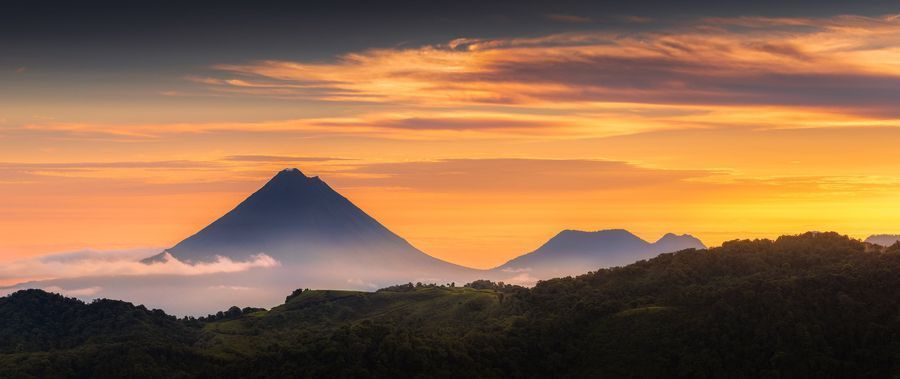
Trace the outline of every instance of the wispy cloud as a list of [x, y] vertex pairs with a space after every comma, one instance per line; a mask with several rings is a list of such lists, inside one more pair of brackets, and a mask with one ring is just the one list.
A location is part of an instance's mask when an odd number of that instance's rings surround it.
[[[579, 32], [532, 38], [489, 39], [458, 39], [445, 44], [403, 49], [379, 49], [343, 55], [333, 62], [314, 63], [279, 61], [265, 61], [249, 64], [226, 64], [215, 66], [225, 77], [205, 82], [212, 87], [237, 91], [253, 87], [255, 95], [302, 95], [332, 101], [392, 103], [426, 106], [492, 105], [554, 107], [584, 107], [596, 102], [609, 102], [668, 105], [821, 107], [841, 109], [852, 113], [897, 116], [895, 99], [900, 97], [900, 54], [893, 48], [900, 40], [900, 20], [895, 16], [875, 17], [840, 17], [824, 19], [780, 19], [758, 18], [707, 19], [666, 31], [629, 33]], [[575, 16], [555, 15], [561, 19], [576, 20]]]
[[354, 286], [355, 287], [373, 289], [373, 290], [378, 288], [379, 286], [377, 284], [365, 281], [361, 279], [355, 278], [350, 278], [352, 279], [347, 279], [347, 283]]
[[54, 286], [49, 286], [42, 288], [43, 290], [54, 293], [58, 293], [68, 297], [89, 297], [100, 293], [104, 288], [99, 286], [95, 286], [80, 288], [64, 288], [60, 286]]
[[372, 186], [408, 188], [423, 191], [452, 192], [519, 192], [536, 193], [549, 191], [553, 192], [617, 190], [644, 186], [669, 184], [689, 179], [717, 175], [715, 171], [653, 169], [618, 161], [555, 159], [447, 159], [432, 161], [374, 163], [362, 165], [337, 174], [334, 179], [335, 183], [346, 186]]
[[54, 254], [4, 263], [0, 268], [0, 280], [7, 282], [11, 280], [36, 280], [107, 276], [182, 275], [186, 276], [238, 272], [256, 268], [269, 268], [279, 266], [279, 262], [264, 253], [257, 254], [247, 261], [235, 261], [225, 257], [220, 257], [213, 262], [190, 264], [180, 261], [167, 254], [162, 261], [150, 264], [141, 263], [140, 260], [149, 256], [148, 250], [141, 249], [126, 251], [85, 251], [70, 253]]
[[700, 19], [659, 30], [583, 31], [524, 38], [462, 38], [435, 45], [373, 49], [344, 54], [330, 60], [314, 62], [271, 60], [217, 64], [204, 74], [187, 77], [201, 87], [193, 89], [213, 94], [294, 100], [308, 105], [312, 102], [346, 105], [339, 115], [250, 122], [210, 122], [127, 125], [41, 120], [0, 132], [11, 134], [12, 130], [86, 138], [107, 138], [121, 140], [161, 140], [170, 135], [281, 133], [312, 138], [340, 136], [411, 140], [551, 136], [558, 138], [614, 136], [666, 129], [750, 127], [761, 128], [895, 127], [900, 124], [900, 50], [900, 16], [891, 15], [878, 17], [784, 18], [745, 17]]
[[565, 23], [579, 24], [583, 24], [592, 22], [592, 20], [588, 17], [566, 14], [548, 14], [544, 16], [549, 20]]
[[318, 162], [341, 161], [348, 160], [347, 158], [327, 157], [292, 156], [276, 155], [233, 155], [225, 157], [225, 160], [239, 162], [314, 162]]
[[538, 282], [539, 278], [536, 277], [527, 272], [523, 272], [503, 280], [506, 283], [524, 286], [534, 286]]
[[630, 16], [622, 16], [618, 17], [619, 20], [624, 21], [630, 23], [644, 24], [649, 23], [654, 21], [654, 19], [650, 17], [629, 15]]
[[130, 188], [132, 193], [140, 192], [140, 186], [168, 187], [189, 185], [197, 189], [207, 185], [221, 186], [227, 183], [238, 184], [258, 181], [286, 164], [301, 164], [305, 167], [325, 165], [334, 162], [352, 162], [353, 159], [330, 157], [265, 155], [231, 155], [223, 157], [206, 160], [139, 161], [34, 162], [0, 162], [0, 183], [44, 185], [45, 190], [57, 186], [62, 180], [69, 184], [70, 189], [93, 182], [97, 182], [111, 190]]
[[630, 162], [605, 160], [573, 159], [497, 158], [468, 158], [422, 161], [359, 163], [328, 174], [328, 179], [340, 188], [367, 187], [400, 188], [415, 192], [483, 195], [503, 193], [530, 194], [602, 193], [618, 193], [631, 190], [633, 194], [669, 191], [670, 201], [677, 196], [698, 197], [735, 197], [735, 201], [742, 202], [791, 200], [799, 202], [841, 198], [854, 195], [882, 196], [900, 189], [900, 180], [887, 175], [782, 175], [750, 176], [723, 169], [689, 170], [646, 167]]
[[[24, 126], [26, 130], [46, 132], [92, 139], [106, 137], [136, 141], [160, 140], [173, 135], [188, 135], [238, 133], [259, 134], [263, 133], [315, 137], [340, 136], [362, 136], [385, 139], [412, 140], [422, 139], [506, 137], [516, 135], [521, 137], [536, 136], [547, 137], [551, 134], [558, 136], [595, 136], [627, 134], [669, 127], [680, 123], [676, 120], [667, 124], [650, 116], [654, 114], [659, 115], [691, 114], [691, 110], [676, 110], [663, 107], [644, 109], [640, 106], [629, 106], [610, 104], [596, 107], [578, 114], [560, 114], [556, 112], [511, 112], [487, 110], [432, 110], [414, 109], [365, 113], [342, 117], [329, 117], [257, 122], [230, 123], [158, 124], [127, 125], [92, 123], [53, 123], [31, 124]], [[626, 114], [616, 113], [617, 109], [622, 110]]]
[[86, 169], [190, 169], [220, 167], [221, 165], [215, 162], [210, 162], [183, 160], [174, 160], [170, 161], [134, 161], [112, 162], [62, 162], [40, 163], [16, 162], [0, 162], [0, 170], [63, 170]]

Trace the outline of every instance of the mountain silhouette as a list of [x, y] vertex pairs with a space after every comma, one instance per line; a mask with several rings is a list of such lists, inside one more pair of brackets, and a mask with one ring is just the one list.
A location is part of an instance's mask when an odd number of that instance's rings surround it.
[[[297, 169], [286, 169], [278, 173], [260, 188], [230, 211], [201, 230], [172, 247], [141, 261], [149, 266], [157, 264], [174, 265], [158, 274], [148, 267], [148, 275], [104, 275], [58, 278], [21, 283], [6, 289], [49, 288], [86, 293], [85, 298], [115, 298], [166, 308], [183, 315], [196, 315], [221, 309], [237, 302], [256, 307], [271, 307], [283, 298], [283, 294], [298, 288], [357, 290], [369, 291], [399, 283], [467, 283], [481, 278], [531, 286], [538, 279], [580, 274], [603, 267], [623, 265], [663, 253], [690, 248], [703, 248], [702, 242], [690, 236], [667, 234], [654, 243], [647, 242], [624, 230], [608, 230], [593, 232], [565, 230], [533, 252], [512, 260], [496, 269], [482, 270], [464, 267], [429, 256], [381, 224], [317, 177], [308, 177]], [[237, 270], [222, 270], [236, 262], [257, 261], [262, 253], [276, 261]], [[185, 270], [199, 274], [181, 275], [181, 262], [195, 265]]]
[[659, 251], [660, 253], [673, 252], [691, 248], [698, 249], [704, 249], [707, 247], [697, 238], [688, 234], [677, 235], [673, 233], [668, 233], [652, 244], [653, 248], [652, 250]]
[[691, 248], [704, 249], [705, 245], [698, 239], [689, 235], [677, 235], [669, 233], [652, 244], [623, 229], [612, 229], [592, 232], [572, 230], [564, 230], [536, 250], [513, 259], [494, 270], [526, 273], [538, 279], [577, 274], [603, 267], [619, 266], [654, 257], [662, 253], [672, 252]]
[[865, 239], [864, 243], [865, 242], [878, 245], [887, 247], [891, 246], [900, 240], [900, 235], [882, 234], [877, 235], [872, 235]]
[[241, 261], [247, 260], [258, 254], [266, 254], [286, 265], [318, 265], [338, 269], [345, 265], [375, 269], [390, 267], [402, 270], [415, 269], [464, 269], [459, 266], [432, 257], [420, 251], [381, 224], [334, 190], [318, 177], [308, 177], [296, 168], [281, 171], [262, 187], [221, 218], [164, 252], [144, 260], [148, 263], [165, 259], [166, 253], [181, 261], [191, 263], [216, 261], [219, 256]]

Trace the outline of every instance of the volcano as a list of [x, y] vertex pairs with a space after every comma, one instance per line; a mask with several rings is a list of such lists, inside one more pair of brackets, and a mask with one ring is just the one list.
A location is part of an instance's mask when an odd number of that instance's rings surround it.
[[167, 255], [187, 263], [211, 262], [223, 257], [236, 261], [246, 261], [259, 254], [265, 254], [288, 266], [302, 265], [338, 269], [353, 267], [364, 267], [372, 270], [459, 271], [468, 269], [427, 255], [388, 229], [329, 186], [317, 176], [309, 177], [295, 168], [282, 170], [258, 190], [226, 214], [198, 232], [162, 253], [144, 260], [146, 264], [165, 259]]
[[[54, 288], [58, 291], [71, 290], [90, 293], [85, 299], [97, 297], [114, 298], [166, 309], [181, 315], [204, 315], [237, 304], [258, 307], [271, 307], [283, 302], [285, 295], [299, 288], [370, 291], [400, 283], [463, 283], [488, 277], [490, 272], [456, 265], [427, 255], [377, 221], [317, 177], [308, 177], [297, 169], [287, 169], [279, 172], [258, 190], [220, 218], [174, 246], [141, 261], [148, 272], [153, 272], [154, 266], [184, 269], [192, 273], [182, 275], [167, 269], [160, 274], [136, 275], [103, 275], [52, 279], [23, 283], [9, 288]], [[236, 265], [250, 265], [243, 269], [222, 270]]]

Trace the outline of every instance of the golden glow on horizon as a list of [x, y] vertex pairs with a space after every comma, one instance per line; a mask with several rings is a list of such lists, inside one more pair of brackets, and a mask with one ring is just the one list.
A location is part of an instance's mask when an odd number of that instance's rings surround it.
[[[224, 214], [282, 167], [295, 167], [325, 180], [385, 225], [426, 252], [463, 265], [489, 268], [535, 248], [562, 229], [626, 228], [651, 241], [668, 232], [693, 234], [712, 246], [733, 238], [771, 237], [810, 230], [834, 230], [860, 238], [877, 233], [900, 233], [900, 163], [894, 144], [900, 140], [900, 18], [843, 16], [825, 19], [710, 18], [664, 32], [603, 33], [581, 32], [522, 39], [457, 39], [443, 45], [361, 51], [323, 63], [271, 61], [221, 64], [202, 74], [191, 73], [186, 80], [205, 96], [184, 96], [175, 91], [161, 95], [203, 105], [219, 96], [283, 102], [307, 116], [222, 122], [214, 111], [201, 121], [179, 108], [144, 108], [146, 116], [120, 122], [90, 116], [35, 118], [25, 113], [41, 108], [51, 115], [57, 103], [36, 104], [0, 112], [0, 261], [55, 251], [173, 245]], [[163, 111], [193, 121], [173, 122], [152, 118]]]

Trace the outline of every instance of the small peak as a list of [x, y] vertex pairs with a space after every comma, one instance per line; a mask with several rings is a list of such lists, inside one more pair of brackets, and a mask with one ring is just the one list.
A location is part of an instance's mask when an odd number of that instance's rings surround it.
[[566, 229], [561, 231], [551, 238], [548, 242], [569, 240], [581, 238], [581, 236], [587, 235], [588, 232], [577, 230], [570, 229]]
[[302, 188], [326, 188], [327, 184], [317, 176], [307, 176], [298, 169], [296, 168], [287, 168], [280, 171], [273, 177], [269, 180], [263, 188], [272, 189], [279, 189], [296, 190]]
[[286, 168], [281, 171], [280, 171], [278, 175], [286, 175], [297, 176], [306, 177], [299, 169], [295, 168]]
[[614, 234], [628, 235], [632, 235], [634, 234], [625, 229], [618, 228], [616, 229], [608, 229], [596, 231], [595, 233]]
[[592, 232], [588, 233], [599, 236], [615, 237], [634, 238], [638, 238], [637, 236], [625, 229], [617, 228], [619, 229], [609, 229], [599, 230]]
[[296, 181], [300, 179], [310, 179], [299, 170], [300, 169], [294, 168], [287, 168], [280, 171], [269, 181], [279, 182], [288, 181], [292, 182]]
[[624, 229], [609, 229], [593, 231], [586, 231], [570, 229], [565, 229], [557, 234], [554, 238], [580, 237], [589, 238], [596, 237], [639, 238], [632, 233]]
[[706, 248], [706, 246], [697, 238], [689, 234], [683, 234], [679, 235], [674, 233], [669, 232], [664, 235], [653, 244], [683, 244], [686, 246], [692, 246], [699, 249]]

